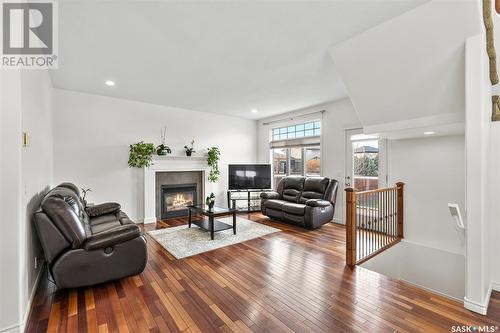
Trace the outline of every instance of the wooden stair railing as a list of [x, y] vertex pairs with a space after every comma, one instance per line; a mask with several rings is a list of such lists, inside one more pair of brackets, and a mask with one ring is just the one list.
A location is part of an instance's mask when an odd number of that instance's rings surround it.
[[395, 187], [378, 189], [367, 191], [357, 191], [352, 188], [346, 188], [346, 265], [353, 266], [362, 263], [394, 245], [400, 242], [404, 235], [403, 225], [404, 207], [404, 183], [398, 182]]

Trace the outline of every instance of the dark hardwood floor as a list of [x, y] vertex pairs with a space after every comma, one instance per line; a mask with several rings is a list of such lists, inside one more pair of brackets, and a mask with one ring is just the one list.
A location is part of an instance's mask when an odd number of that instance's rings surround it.
[[[26, 328], [27, 332], [223, 332], [412, 332], [450, 332], [453, 325], [477, 325], [500, 326], [500, 295], [494, 292], [488, 316], [481, 316], [464, 309], [462, 304], [359, 267], [351, 270], [345, 266], [345, 229], [341, 226], [330, 224], [318, 230], [310, 231], [271, 221], [259, 214], [239, 215], [283, 230], [277, 233], [180, 260], [175, 259], [148, 235], [149, 260], [145, 271], [140, 275], [92, 287], [58, 291], [45, 278], [40, 283]], [[146, 230], [168, 227], [186, 223], [186, 219], [174, 219], [145, 226]]]

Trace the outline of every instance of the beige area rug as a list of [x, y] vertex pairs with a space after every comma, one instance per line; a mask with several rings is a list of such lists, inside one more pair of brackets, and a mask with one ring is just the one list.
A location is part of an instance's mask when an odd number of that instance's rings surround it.
[[[242, 218], [237, 217], [236, 227], [237, 233], [235, 236], [232, 229], [216, 232], [215, 231], [214, 240], [210, 240], [210, 233], [201, 229], [193, 223], [191, 229], [186, 225], [150, 231], [147, 233], [152, 237], [177, 259], [183, 258], [209, 251], [230, 245], [235, 244], [276, 232], [282, 230], [271, 227]], [[216, 219], [219, 221], [232, 225], [232, 217]]]

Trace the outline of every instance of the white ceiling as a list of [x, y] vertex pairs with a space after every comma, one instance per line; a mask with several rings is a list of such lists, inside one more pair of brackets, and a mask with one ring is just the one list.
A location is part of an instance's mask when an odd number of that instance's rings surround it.
[[[341, 98], [348, 94], [328, 54], [330, 47], [376, 25], [426, 2], [426, 0], [391, 0], [277, 1], [64, 1], [60, 1], [59, 69], [51, 72], [54, 87], [147, 102], [163, 105], [251, 118], [261, 118]], [[108, 87], [103, 82], [108, 79], [116, 81], [116, 87]], [[254, 108], [259, 110], [255, 115], [249, 111]]]

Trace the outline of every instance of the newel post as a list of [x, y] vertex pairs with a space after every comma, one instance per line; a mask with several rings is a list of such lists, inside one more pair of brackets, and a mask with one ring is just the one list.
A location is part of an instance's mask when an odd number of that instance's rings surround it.
[[396, 184], [398, 188], [397, 203], [397, 219], [398, 237], [400, 238], [404, 238], [404, 231], [403, 227], [404, 217], [404, 188], [405, 184], [402, 182], [397, 182]]
[[352, 188], [345, 188], [346, 198], [346, 265], [350, 266], [354, 266], [356, 263], [356, 191]]

